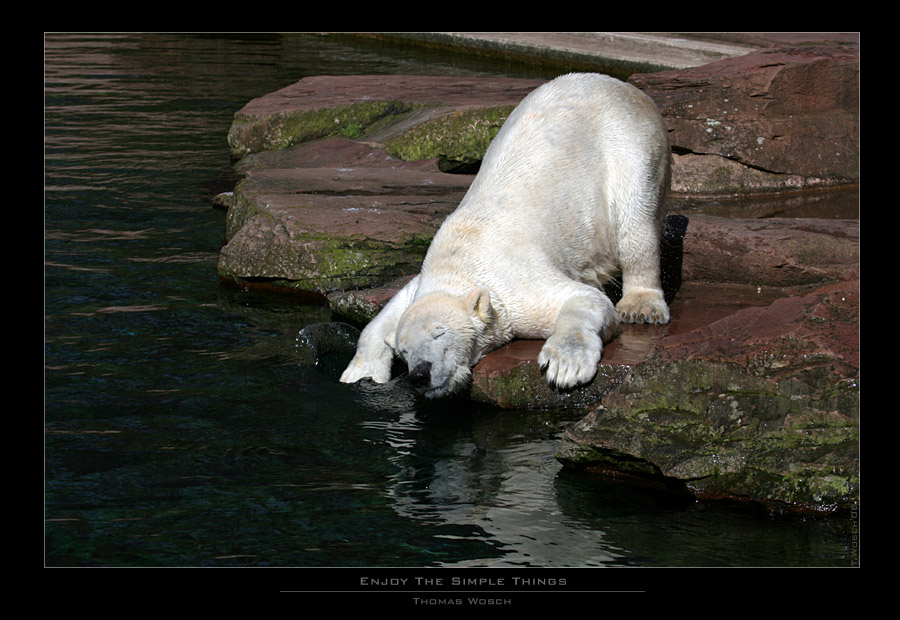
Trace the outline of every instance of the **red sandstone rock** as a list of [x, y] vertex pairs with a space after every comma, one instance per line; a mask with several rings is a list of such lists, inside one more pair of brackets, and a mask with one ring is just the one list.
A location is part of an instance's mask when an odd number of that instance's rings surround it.
[[470, 107], [515, 105], [530, 92], [546, 81], [493, 77], [489, 79], [475, 77], [449, 76], [360, 75], [356, 76], [315, 76], [307, 77], [289, 86], [250, 101], [235, 116], [259, 117], [294, 111], [336, 107], [374, 100], [437, 104], [455, 107]]
[[773, 287], [791, 287], [859, 277], [859, 222], [847, 220], [774, 218], [758, 219], [734, 219], [697, 215], [691, 217], [684, 243], [683, 280], [698, 282], [731, 282]]
[[761, 363], [777, 374], [779, 368], [827, 364], [836, 372], [834, 365], [845, 366], [849, 375], [855, 376], [859, 369], [859, 314], [860, 292], [858, 280], [830, 284], [805, 295], [780, 298], [767, 307], [748, 307], [706, 326], [659, 340], [654, 355], [655, 361], [701, 360], [735, 362], [751, 366]]
[[[851, 45], [833, 45], [766, 49], [694, 68], [631, 76], [629, 81], [649, 94], [659, 105], [670, 129], [670, 139], [676, 154], [693, 157], [716, 156], [720, 161], [709, 159], [703, 162], [700, 170], [691, 170], [691, 162], [677, 162], [672, 179], [676, 191], [704, 192], [739, 191], [736, 164], [744, 165], [750, 190], [761, 191], [769, 182], [774, 189], [814, 184], [826, 184], [836, 179], [845, 182], [859, 180], [859, 48]], [[692, 173], [697, 178], [684, 178]]]

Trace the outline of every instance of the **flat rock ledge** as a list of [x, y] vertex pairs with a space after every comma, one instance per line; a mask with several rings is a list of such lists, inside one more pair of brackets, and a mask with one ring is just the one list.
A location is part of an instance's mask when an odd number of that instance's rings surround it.
[[247, 158], [239, 164], [244, 177], [232, 194], [222, 199], [227, 206], [225, 244], [220, 253], [218, 268], [220, 278], [247, 287], [268, 287], [303, 293], [312, 299], [324, 300], [326, 295], [336, 291], [372, 288], [418, 271], [430, 241], [445, 217], [455, 209], [471, 182], [470, 176], [441, 173], [435, 160], [408, 163], [394, 158], [382, 150], [343, 138], [334, 138]]
[[[566, 433], [557, 458], [568, 467], [656, 482], [696, 496], [747, 500], [777, 509], [829, 512], [858, 507], [859, 315], [859, 229], [858, 220], [776, 217], [785, 204], [823, 194], [799, 190], [837, 188], [858, 185], [858, 48], [842, 45], [768, 49], [690, 69], [631, 77], [659, 103], [670, 129], [675, 163], [670, 211], [688, 214], [689, 224], [666, 276], [677, 281], [668, 326], [628, 326], [606, 347], [597, 378], [589, 386], [563, 394], [547, 387], [535, 363], [542, 341], [516, 341], [488, 355], [477, 365], [467, 398], [512, 408], [581, 408], [589, 413]], [[336, 318], [363, 326], [418, 269], [434, 233], [466, 192], [480, 157], [511, 109], [542, 80], [399, 76], [313, 77], [251, 102], [237, 113], [228, 138], [242, 179], [233, 191], [216, 199], [228, 214], [218, 273], [225, 284], [299, 292], [309, 299], [330, 304]], [[696, 208], [730, 195], [753, 196], [744, 212], [709, 215]]]

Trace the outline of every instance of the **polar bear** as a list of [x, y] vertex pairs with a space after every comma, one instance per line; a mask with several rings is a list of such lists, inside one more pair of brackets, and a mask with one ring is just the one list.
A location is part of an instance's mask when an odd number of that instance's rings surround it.
[[[381, 383], [388, 382], [395, 353], [407, 362], [410, 380], [428, 398], [449, 395], [467, 384], [475, 363], [490, 351], [516, 338], [545, 339], [538, 361], [550, 385], [566, 390], [591, 381], [596, 373], [603, 346], [614, 334], [620, 322], [665, 324], [670, 317], [660, 284], [660, 237], [664, 221], [664, 204], [669, 185], [671, 156], [666, 126], [653, 100], [633, 86], [603, 74], [565, 74], [530, 93], [510, 115], [487, 150], [479, 172], [457, 209], [445, 220], [430, 245], [419, 274], [397, 293], [361, 333], [355, 355], [340, 379], [348, 384], [367, 377]], [[616, 307], [600, 288], [605, 281], [621, 275], [623, 296]]]

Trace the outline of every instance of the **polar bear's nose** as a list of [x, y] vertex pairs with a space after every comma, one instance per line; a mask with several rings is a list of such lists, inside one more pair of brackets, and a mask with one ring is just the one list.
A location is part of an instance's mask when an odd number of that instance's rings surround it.
[[410, 382], [417, 387], [427, 386], [430, 382], [431, 376], [431, 369], [432, 363], [429, 361], [423, 361], [418, 363], [410, 370], [409, 375]]

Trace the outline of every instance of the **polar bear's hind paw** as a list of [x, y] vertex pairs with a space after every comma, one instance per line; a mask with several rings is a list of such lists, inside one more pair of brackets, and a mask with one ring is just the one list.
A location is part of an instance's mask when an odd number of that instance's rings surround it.
[[647, 292], [628, 295], [624, 296], [616, 306], [616, 310], [623, 323], [641, 323], [661, 325], [670, 322], [670, 311], [661, 294], [654, 292]]

